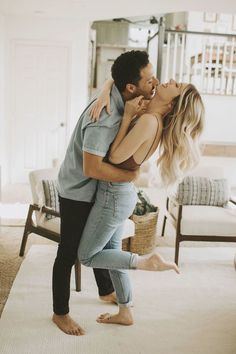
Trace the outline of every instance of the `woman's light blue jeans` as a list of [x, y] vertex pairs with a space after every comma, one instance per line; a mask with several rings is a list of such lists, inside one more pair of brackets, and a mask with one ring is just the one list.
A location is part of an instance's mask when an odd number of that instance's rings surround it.
[[118, 183], [107, 182], [99, 181], [98, 186], [95, 203], [90, 212], [80, 243], [78, 254], [79, 259], [82, 264], [86, 266], [96, 268], [109, 269], [112, 282], [115, 289], [119, 306], [124, 307], [129, 306], [132, 302], [132, 294], [130, 282], [128, 274], [124, 269], [135, 269], [137, 264], [137, 255], [132, 253], [121, 250], [121, 238], [123, 226], [125, 221], [132, 213], [135, 207], [137, 200], [137, 194], [134, 186], [132, 182]]

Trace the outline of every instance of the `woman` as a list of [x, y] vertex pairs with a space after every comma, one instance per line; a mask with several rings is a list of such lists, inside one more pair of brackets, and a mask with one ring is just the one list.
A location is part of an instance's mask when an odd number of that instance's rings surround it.
[[[200, 95], [194, 86], [189, 84], [178, 84], [172, 79], [169, 83], [158, 86], [154, 97], [148, 106], [146, 113], [136, 119], [136, 114], [142, 107], [142, 97], [138, 97], [125, 103], [125, 109], [120, 128], [107, 156], [107, 160], [120, 168], [129, 169], [136, 169], [154, 153], [159, 146], [160, 150], [160, 157], [158, 161], [163, 182], [166, 186], [172, 184], [177, 180], [190, 168], [197, 162], [199, 154], [198, 143], [198, 138], [203, 128], [203, 122], [204, 108]], [[175, 263], [165, 261], [157, 254], [152, 254], [145, 258], [129, 252], [121, 251], [121, 242], [120, 238], [123, 223], [133, 212], [137, 199], [135, 188], [132, 183], [115, 183], [99, 181], [95, 203], [90, 214], [81, 239], [78, 255], [81, 263], [89, 267], [109, 269], [116, 293], [119, 307], [119, 311], [116, 315], [104, 314], [98, 317], [97, 321], [101, 323], [117, 323], [125, 325], [133, 324], [133, 319], [131, 311], [132, 294], [128, 275], [125, 269], [136, 269], [156, 271], [173, 269], [178, 273], [178, 268]], [[93, 109], [93, 114], [102, 108], [98, 105]]]

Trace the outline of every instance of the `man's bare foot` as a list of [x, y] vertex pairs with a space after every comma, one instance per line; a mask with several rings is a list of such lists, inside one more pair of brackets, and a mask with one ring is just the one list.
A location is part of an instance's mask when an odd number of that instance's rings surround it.
[[70, 314], [63, 315], [59, 315], [53, 314], [52, 320], [63, 332], [70, 335], [74, 335], [78, 336], [86, 334], [85, 333], [85, 331], [68, 315]]
[[153, 271], [157, 271], [174, 270], [179, 274], [180, 272], [178, 266], [173, 262], [168, 262], [163, 259], [160, 255], [156, 254], [152, 254], [149, 258], [142, 259], [141, 257], [139, 258], [138, 263], [137, 269]]
[[117, 304], [116, 292], [115, 294], [115, 292], [111, 292], [113, 293], [103, 296], [99, 296], [100, 300], [107, 302], [108, 302], [112, 303]]
[[111, 315], [113, 314], [108, 313], [102, 314], [98, 317], [96, 321], [99, 323], [114, 324], [128, 325], [132, 325], [133, 323], [133, 318], [131, 313], [129, 309], [128, 309], [124, 311], [121, 311], [117, 314]]

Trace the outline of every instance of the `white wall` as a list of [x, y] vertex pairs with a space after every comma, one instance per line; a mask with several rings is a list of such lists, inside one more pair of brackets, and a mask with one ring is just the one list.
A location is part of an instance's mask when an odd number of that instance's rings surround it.
[[[3, 184], [5, 180], [4, 170], [3, 166], [4, 166], [6, 162], [5, 149], [5, 131], [4, 110], [4, 43], [5, 35], [4, 20], [3, 16], [0, 15], [0, 164], [2, 172], [2, 176], [1, 175], [0, 178], [2, 177], [2, 182]], [[1, 192], [1, 183], [0, 185], [0, 194]]]
[[173, 13], [169, 13], [165, 15], [165, 24], [166, 28], [174, 30], [176, 26], [179, 26], [181, 30], [187, 29], [188, 13], [186, 12], [177, 12]]
[[236, 158], [234, 157], [230, 157], [202, 156], [201, 161], [201, 165], [204, 166], [220, 166], [223, 170], [223, 177], [228, 179], [226, 180], [228, 180], [231, 191], [231, 195], [236, 195]]
[[[15, 39], [38, 40], [57, 42], [65, 42], [70, 44], [72, 49], [71, 54], [71, 74], [70, 93], [71, 97], [70, 106], [70, 120], [73, 125], [79, 113], [83, 108], [87, 101], [88, 95], [88, 60], [89, 26], [89, 22], [80, 20], [80, 21], [65, 19], [52, 19], [32, 17], [31, 18], [17, 17], [6, 17], [5, 21], [7, 48], [6, 54], [8, 59], [10, 55], [10, 47], [11, 41]], [[7, 72], [10, 65], [6, 65]]]
[[203, 140], [207, 142], [221, 142], [236, 143], [236, 97], [234, 96], [207, 95], [202, 95], [203, 100], [205, 105], [206, 115], [206, 123], [205, 130], [203, 134]]
[[[6, 46], [5, 50], [6, 94], [5, 103], [6, 109], [5, 120], [7, 123], [7, 138], [9, 141], [10, 133], [10, 124], [11, 118], [10, 113], [11, 101], [10, 103], [11, 91], [10, 83], [11, 73], [11, 67], [10, 65], [12, 53], [12, 40], [26, 40], [55, 42], [68, 44], [71, 49], [71, 66], [69, 92], [70, 99], [68, 108], [69, 116], [67, 130], [68, 140], [80, 114], [86, 105], [88, 97], [88, 66], [89, 62], [88, 57], [89, 31], [89, 22], [81, 20], [79, 21], [68, 19], [54, 19], [31, 17], [16, 17], [10, 16], [5, 18], [5, 34]], [[3, 170], [9, 170], [8, 166], [4, 163]], [[6, 145], [8, 152], [10, 147]]]
[[189, 12], [188, 15], [188, 30], [197, 31], [215, 32], [220, 33], [236, 33], [236, 31], [233, 31], [232, 25], [233, 15], [234, 14], [226, 13], [217, 14], [215, 22], [210, 22], [206, 20], [206, 15], [202, 12]]

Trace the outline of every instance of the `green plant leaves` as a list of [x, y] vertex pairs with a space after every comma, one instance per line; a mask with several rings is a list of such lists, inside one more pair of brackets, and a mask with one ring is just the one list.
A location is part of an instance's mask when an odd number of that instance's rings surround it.
[[137, 194], [138, 196], [138, 201], [136, 204], [133, 214], [138, 215], [144, 215], [151, 212], [155, 212], [157, 211], [157, 207], [150, 203], [150, 201], [148, 197], [144, 192], [143, 190], [138, 190]]

